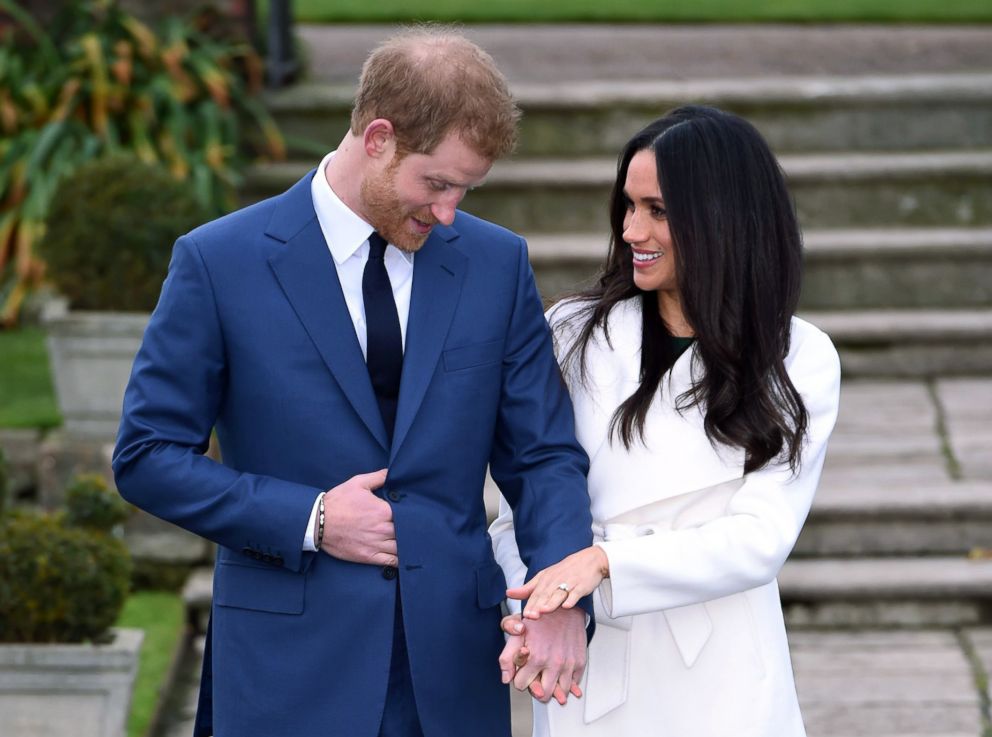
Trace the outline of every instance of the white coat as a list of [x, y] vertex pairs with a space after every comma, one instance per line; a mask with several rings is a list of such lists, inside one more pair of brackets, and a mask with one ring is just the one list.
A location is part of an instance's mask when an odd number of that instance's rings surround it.
[[[838, 355], [825, 333], [795, 317], [786, 368], [810, 415], [809, 433], [798, 475], [781, 463], [744, 475], [742, 450], [712, 445], [703, 431], [703, 412], [697, 408], [677, 413], [672, 400], [690, 386], [691, 372], [701, 370], [692, 346], [675, 362], [645, 420], [645, 444], [635, 443], [630, 450], [608, 436], [613, 411], [638, 386], [642, 321], [638, 297], [616, 305], [609, 318], [610, 347], [598, 330], [587, 348], [587, 385], [568, 375], [575, 411], [577, 436], [590, 458], [589, 486], [596, 539], [609, 558], [610, 575], [594, 594], [597, 629], [589, 649], [581, 700], [570, 698], [566, 706], [534, 702], [534, 737], [654, 735], [684, 737], [804, 737], [805, 732], [797, 700], [776, 578], [795, 542], [810, 509], [838, 409], [840, 374]], [[522, 583], [527, 571], [517, 552], [511, 511], [504, 504], [490, 531], [496, 556], [511, 587]], [[550, 311], [552, 326], [576, 308], [567, 302]], [[569, 346], [560, 340], [560, 357]]]

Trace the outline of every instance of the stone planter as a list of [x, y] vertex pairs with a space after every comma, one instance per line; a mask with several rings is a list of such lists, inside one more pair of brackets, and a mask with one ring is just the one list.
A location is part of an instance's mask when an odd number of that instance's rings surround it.
[[144, 633], [136, 629], [113, 629], [114, 641], [106, 645], [0, 644], [0, 735], [22, 737], [124, 737], [134, 682], [137, 674], [139, 653]]
[[61, 312], [54, 310], [43, 318], [48, 337], [48, 348], [53, 378], [63, 418], [64, 431], [69, 436], [84, 439], [111, 441], [115, 438], [120, 419], [123, 396], [134, 357], [139, 347], [149, 316], [141, 313], [87, 312]]

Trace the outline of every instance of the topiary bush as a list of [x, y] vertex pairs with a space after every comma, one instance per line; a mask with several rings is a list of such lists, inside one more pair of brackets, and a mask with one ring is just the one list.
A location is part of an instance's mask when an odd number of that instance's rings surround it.
[[154, 308], [164, 279], [175, 239], [210, 217], [187, 185], [175, 179], [160, 165], [147, 164], [132, 155], [116, 154], [81, 165], [73, 176], [63, 181], [57, 191], [41, 245], [41, 253], [47, 262], [49, 278], [75, 309], [149, 312]]
[[113, 536], [112, 529], [126, 517], [126, 505], [99, 476], [79, 477], [68, 493], [68, 509], [52, 513], [18, 510], [0, 514], [0, 642], [36, 643], [100, 641], [118, 617], [128, 594], [131, 568], [129, 553], [121, 540]]

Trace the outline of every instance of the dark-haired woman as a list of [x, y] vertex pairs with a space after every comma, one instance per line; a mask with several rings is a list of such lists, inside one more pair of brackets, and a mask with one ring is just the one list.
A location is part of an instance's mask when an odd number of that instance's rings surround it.
[[[554, 307], [548, 314], [575, 407], [577, 435], [591, 459], [589, 480], [596, 544], [525, 580], [527, 571], [516, 550], [511, 512], [505, 507], [491, 530], [497, 558], [508, 574], [512, 598], [527, 600], [523, 624], [593, 592], [598, 624], [580, 686], [585, 695], [564, 704], [535, 702], [535, 736], [800, 737], [805, 734], [794, 685], [776, 578], [799, 534], [810, 507], [837, 412], [840, 374], [837, 354], [826, 334], [794, 316], [800, 291], [801, 237], [781, 169], [760, 134], [742, 118], [710, 108], [682, 107], [651, 124], [633, 138], [621, 154], [611, 204], [612, 241], [602, 276], [595, 287]], [[526, 633], [509, 637], [500, 665], [507, 670], [526, 641]], [[503, 621], [508, 633], [520, 615]]]

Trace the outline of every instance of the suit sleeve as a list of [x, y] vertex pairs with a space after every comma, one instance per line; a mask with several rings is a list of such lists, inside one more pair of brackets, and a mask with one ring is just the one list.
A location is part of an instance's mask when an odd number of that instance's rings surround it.
[[251, 549], [271, 563], [299, 571], [303, 563], [301, 541], [318, 489], [270, 477], [238, 472], [203, 455], [224, 398], [227, 370], [222, 329], [208, 273], [196, 242], [189, 236], [178, 239], [159, 302], [152, 315], [134, 363], [124, 398], [123, 413], [113, 460], [116, 485], [124, 498], [146, 511], [233, 550]]
[[[512, 536], [520, 563], [517, 572], [506, 571], [513, 578], [525, 568], [530, 576], [591, 544], [591, 516], [586, 480], [589, 459], [575, 438], [573, 411], [552, 348], [551, 337], [522, 240], [518, 258], [516, 288], [504, 355], [501, 398], [493, 451], [490, 460], [490, 471], [512, 512], [510, 524], [497, 531], [497, 537]], [[592, 614], [591, 601], [583, 600], [583, 609]], [[510, 561], [509, 555], [501, 555], [504, 561]]]
[[840, 368], [836, 351], [825, 334], [815, 330], [798, 349], [788, 373], [802, 397], [810, 417], [809, 432], [799, 472], [794, 475], [786, 464], [770, 465], [749, 474], [730, 502], [726, 515], [694, 527], [599, 543], [609, 558], [610, 576], [601, 586], [603, 603], [610, 616], [619, 617], [668, 609], [707, 601], [767, 584], [775, 578], [795, 544], [810, 509], [824, 461], [828, 439], [835, 424], [839, 404]]

